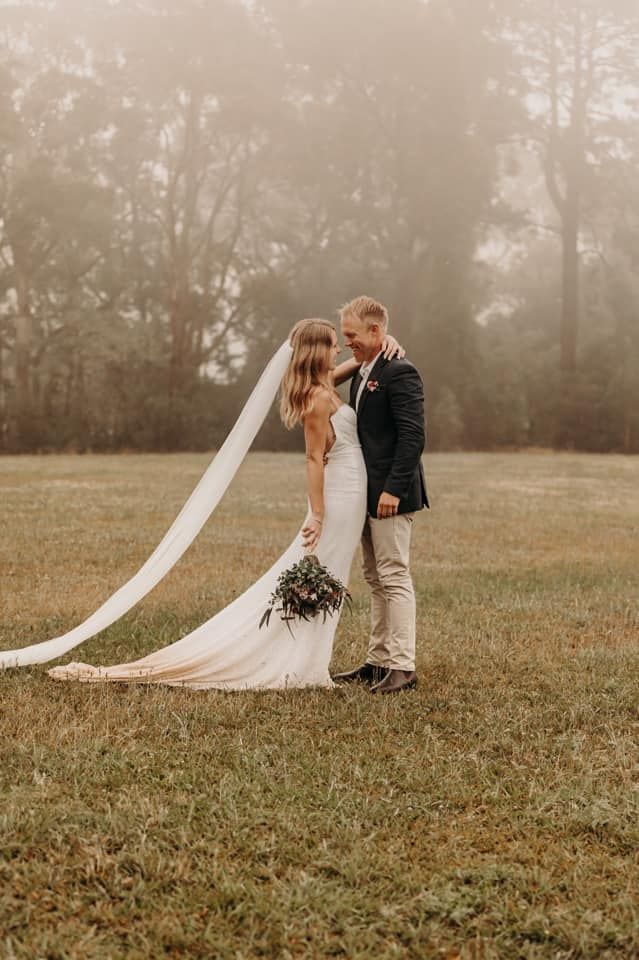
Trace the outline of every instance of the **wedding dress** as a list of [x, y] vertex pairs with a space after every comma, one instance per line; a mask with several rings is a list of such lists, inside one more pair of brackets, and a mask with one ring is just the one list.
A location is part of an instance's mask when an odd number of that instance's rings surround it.
[[[319, 686], [332, 686], [328, 670], [338, 617], [316, 618], [308, 622], [293, 622], [292, 633], [275, 611], [268, 626], [260, 628], [259, 624], [279, 575], [304, 556], [301, 530], [289, 548], [266, 573], [243, 594], [194, 631], [176, 642], [136, 661], [106, 667], [72, 663], [50, 669], [49, 674], [56, 679], [90, 682], [119, 681], [165, 684], [200, 689], [212, 688], [234, 690]], [[356, 412], [344, 403], [331, 417], [335, 438], [325, 470], [325, 514], [321, 537], [315, 552], [321, 562], [336, 577], [347, 584], [354, 554], [362, 533], [366, 510], [366, 470], [358, 438]]]
[[[259, 630], [259, 621], [279, 574], [303, 555], [301, 533], [272, 569], [237, 600], [183, 640], [134, 663], [101, 669], [77, 663], [50, 671], [57, 679], [122, 680], [229, 689], [291, 685], [330, 684], [327, 667], [337, 620], [314, 620], [295, 629], [296, 644], [275, 613], [268, 628]], [[289, 341], [284, 342], [269, 361], [234, 426], [169, 529], [143, 566], [81, 623], [59, 636], [20, 648], [0, 651], [0, 671], [53, 661], [105, 629], [130, 610], [162, 580], [189, 547], [226, 492], [271, 407], [294, 351]], [[365, 517], [366, 472], [356, 430], [356, 414], [343, 406], [331, 417], [336, 438], [325, 473], [325, 503], [327, 513], [317, 554], [338, 579], [346, 580]]]

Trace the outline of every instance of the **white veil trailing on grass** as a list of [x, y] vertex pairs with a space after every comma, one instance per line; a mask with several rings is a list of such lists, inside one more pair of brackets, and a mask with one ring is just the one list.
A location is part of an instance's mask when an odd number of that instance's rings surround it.
[[120, 588], [96, 611], [82, 623], [62, 636], [20, 649], [0, 652], [0, 669], [43, 663], [55, 659], [106, 628], [122, 616], [153, 589], [177, 562], [198, 534], [226, 491], [246, 455], [272, 404], [292, 354], [291, 344], [287, 340], [275, 354], [265, 369], [233, 428], [174, 522], [150, 557], [134, 576]]

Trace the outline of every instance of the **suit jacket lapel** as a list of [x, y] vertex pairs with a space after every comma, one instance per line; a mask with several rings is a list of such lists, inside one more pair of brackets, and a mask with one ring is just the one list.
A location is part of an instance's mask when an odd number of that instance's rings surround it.
[[[367, 380], [367, 384], [372, 380], [377, 380], [388, 361], [382, 355], [378, 359], [373, 367]], [[357, 412], [358, 418], [361, 417], [366, 403], [370, 395], [370, 392], [367, 386], [365, 386], [362, 394]]]

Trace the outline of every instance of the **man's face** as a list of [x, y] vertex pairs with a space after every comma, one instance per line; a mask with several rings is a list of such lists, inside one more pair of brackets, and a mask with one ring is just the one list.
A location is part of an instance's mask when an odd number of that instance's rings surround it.
[[380, 328], [378, 324], [374, 323], [368, 326], [366, 322], [346, 313], [342, 318], [341, 325], [346, 347], [351, 349], [354, 357], [359, 363], [370, 362], [380, 349]]

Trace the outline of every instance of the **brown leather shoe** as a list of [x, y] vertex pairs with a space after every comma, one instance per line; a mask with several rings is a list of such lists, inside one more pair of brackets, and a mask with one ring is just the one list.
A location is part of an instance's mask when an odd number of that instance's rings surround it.
[[396, 669], [390, 669], [380, 682], [371, 687], [371, 693], [389, 694], [411, 689], [415, 689], [417, 685], [417, 675], [415, 671], [408, 671]]
[[384, 677], [388, 671], [386, 667], [382, 667], [368, 663], [366, 663], [352, 671], [333, 675], [333, 682], [345, 684], [350, 683], [361, 683], [369, 685], [378, 684]]

